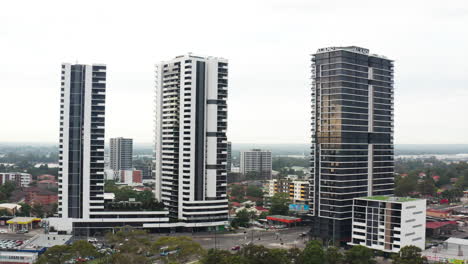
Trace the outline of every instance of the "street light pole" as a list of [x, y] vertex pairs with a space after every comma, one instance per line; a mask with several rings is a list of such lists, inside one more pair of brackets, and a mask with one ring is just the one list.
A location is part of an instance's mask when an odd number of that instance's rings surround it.
[[217, 248], [217, 230], [215, 226], [215, 234], [214, 232], [215, 236], [214, 234], [215, 242], [215, 251]]

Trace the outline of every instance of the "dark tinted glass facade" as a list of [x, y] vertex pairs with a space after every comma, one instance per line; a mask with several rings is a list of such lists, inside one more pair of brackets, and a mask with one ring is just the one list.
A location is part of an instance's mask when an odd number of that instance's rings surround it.
[[63, 64], [62, 69], [60, 125], [59, 166], [59, 216], [66, 218], [87, 218], [91, 212], [98, 212], [103, 210], [104, 166], [104, 141], [106, 70], [106, 66], [101, 65]]
[[312, 213], [314, 217], [313, 235], [322, 238], [349, 241], [351, 237], [352, 199], [356, 197], [393, 194], [393, 174], [394, 170], [393, 147], [393, 62], [383, 57], [368, 54], [368, 50], [356, 47], [339, 47], [320, 51], [312, 56], [312, 139], [311, 186], [310, 196]]

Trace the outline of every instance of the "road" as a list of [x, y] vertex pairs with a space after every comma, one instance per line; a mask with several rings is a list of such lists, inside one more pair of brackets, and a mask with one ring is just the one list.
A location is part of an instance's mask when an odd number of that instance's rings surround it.
[[214, 248], [230, 250], [233, 246], [245, 244], [251, 242], [257, 245], [262, 245], [269, 248], [294, 248], [292, 247], [304, 248], [306, 239], [299, 236], [304, 232], [308, 232], [311, 227], [294, 227], [292, 228], [277, 230], [271, 230], [267, 231], [263, 230], [246, 229], [244, 234], [242, 230], [241, 230], [236, 233], [227, 233], [222, 234], [218, 233], [179, 233], [171, 234], [171, 236], [189, 236], [193, 238], [193, 240], [201, 244], [205, 249]]

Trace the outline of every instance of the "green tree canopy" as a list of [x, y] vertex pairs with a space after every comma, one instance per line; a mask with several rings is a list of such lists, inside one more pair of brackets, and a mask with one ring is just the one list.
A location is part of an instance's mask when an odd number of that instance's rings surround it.
[[304, 264], [323, 264], [325, 260], [325, 256], [322, 244], [321, 242], [315, 240], [311, 240], [306, 246], [303, 252], [303, 259], [302, 259]]
[[339, 251], [339, 248], [335, 247], [328, 247], [325, 252], [325, 264], [343, 264], [344, 258], [343, 254]]
[[152, 244], [151, 248], [154, 253], [158, 254], [162, 251], [175, 251], [178, 253], [170, 254], [167, 257], [162, 259], [167, 263], [173, 262], [180, 263], [184, 263], [191, 259], [197, 259], [204, 255], [205, 252], [201, 245], [193, 241], [190, 237], [184, 236], [178, 236], [176, 237], [162, 237]]
[[263, 198], [263, 194], [264, 194], [262, 189], [258, 187], [253, 185], [249, 185], [246, 190], [246, 195], [249, 196], [260, 198]]
[[289, 213], [289, 206], [290, 202], [289, 195], [286, 193], [276, 193], [271, 199], [270, 215], [288, 215]]
[[355, 246], [354, 246], [345, 253], [345, 263], [350, 264], [375, 264], [376, 262], [374, 259], [374, 255], [372, 250], [366, 247], [359, 245]]
[[421, 256], [421, 249], [415, 246], [406, 246], [402, 248], [401, 249], [399, 253], [400, 254], [396, 254], [392, 257], [393, 261], [393, 264], [421, 264], [426, 263], [426, 258]]

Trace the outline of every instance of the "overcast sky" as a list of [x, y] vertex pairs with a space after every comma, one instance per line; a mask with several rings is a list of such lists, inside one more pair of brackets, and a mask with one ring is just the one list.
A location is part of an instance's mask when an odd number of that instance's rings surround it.
[[58, 142], [59, 130], [60, 63], [64, 62], [95, 63], [107, 63], [106, 137], [133, 137], [136, 143], [151, 143], [153, 135], [154, 64], [188, 52], [196, 54], [223, 57], [229, 59], [228, 138], [235, 143], [308, 143], [310, 136], [310, 54], [322, 47], [346, 45], [354, 45], [369, 48], [371, 53], [381, 54], [395, 60], [395, 143], [468, 143], [468, 0], [435, 1], [425, 0], [359, 1], [310, 0], [258, 1], [251, 0], [181, 1], [62, 1], [3, 1], [0, 11], [0, 142]]

